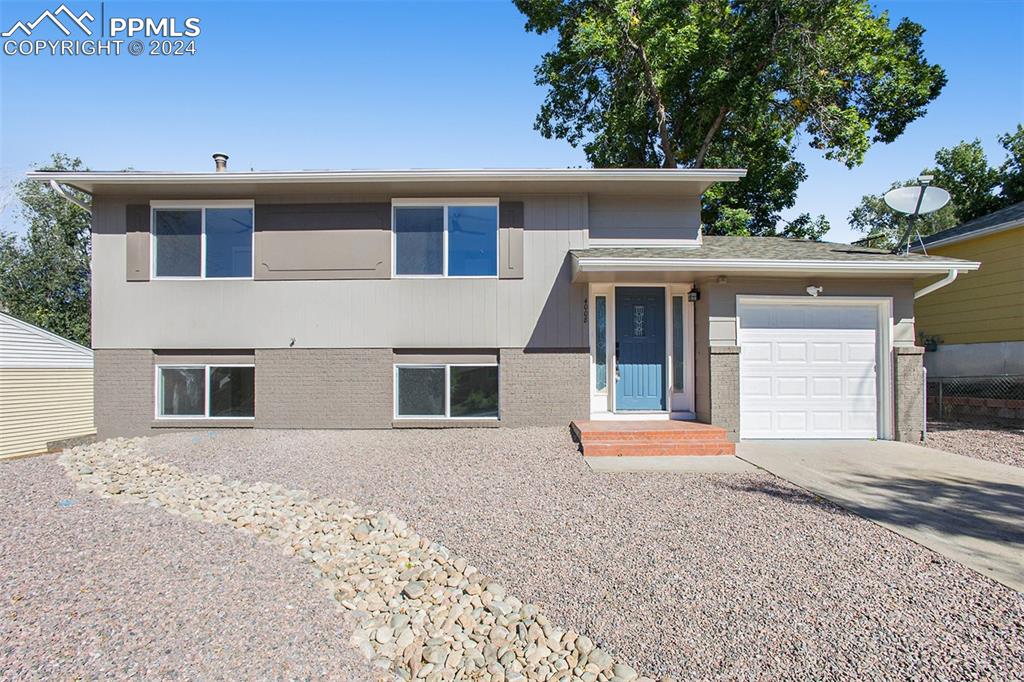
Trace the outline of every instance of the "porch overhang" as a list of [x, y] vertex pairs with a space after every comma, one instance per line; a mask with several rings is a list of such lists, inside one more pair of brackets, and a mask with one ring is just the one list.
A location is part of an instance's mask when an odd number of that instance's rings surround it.
[[614, 281], [620, 277], [656, 281], [660, 279], [691, 279], [712, 274], [783, 277], [827, 276], [838, 277], [913, 278], [947, 274], [951, 271], [967, 272], [979, 269], [981, 263], [950, 258], [924, 256], [915, 254], [901, 255], [847, 245], [771, 238], [731, 237], [705, 237], [697, 248], [591, 248], [571, 251], [573, 282], [591, 282]]

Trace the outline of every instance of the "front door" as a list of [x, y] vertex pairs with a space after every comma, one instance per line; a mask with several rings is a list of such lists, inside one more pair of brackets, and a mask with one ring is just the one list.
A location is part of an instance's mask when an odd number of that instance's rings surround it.
[[620, 287], [615, 290], [616, 311], [615, 324], [615, 352], [616, 360], [615, 411], [640, 410], [665, 410], [665, 296], [663, 288], [643, 287]]

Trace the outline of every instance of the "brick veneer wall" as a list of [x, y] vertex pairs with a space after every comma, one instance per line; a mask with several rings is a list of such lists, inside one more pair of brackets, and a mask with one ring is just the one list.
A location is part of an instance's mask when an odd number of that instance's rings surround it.
[[710, 374], [710, 423], [726, 429], [730, 440], [735, 441], [739, 439], [740, 413], [739, 386], [740, 370], [739, 359], [740, 347], [730, 346], [709, 346]]
[[905, 442], [920, 443], [924, 434], [922, 429], [924, 405], [923, 400], [923, 348], [911, 346], [896, 346], [894, 350], [894, 380], [895, 426], [894, 439]]
[[386, 428], [391, 426], [393, 410], [393, 370], [391, 349], [257, 349], [256, 354], [256, 427], [263, 428]]
[[502, 348], [499, 355], [499, 375], [502, 425], [509, 426], [567, 425], [571, 419], [589, 418], [589, 352], [584, 349], [533, 350]]
[[[391, 349], [257, 349], [255, 353], [256, 377], [256, 418], [249, 425], [259, 428], [391, 428], [393, 421], [393, 353]], [[571, 420], [589, 416], [589, 354], [581, 349], [529, 351], [507, 347], [499, 351], [501, 426], [566, 425]], [[212, 428], [210, 422], [181, 422], [154, 429], [154, 386], [153, 354], [152, 350], [95, 350], [95, 418], [99, 437], [144, 435], [175, 428]]]
[[132, 436], [148, 434], [154, 418], [154, 384], [153, 353], [148, 350], [105, 350], [99, 349], [94, 351], [94, 412], [97, 437]]

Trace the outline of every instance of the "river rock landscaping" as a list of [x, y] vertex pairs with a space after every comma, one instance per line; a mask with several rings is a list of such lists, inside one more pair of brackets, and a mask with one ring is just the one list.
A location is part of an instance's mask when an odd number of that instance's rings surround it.
[[653, 682], [595, 645], [589, 637], [556, 626], [533, 605], [523, 603], [495, 581], [488, 579], [464, 558], [451, 555], [446, 548], [421, 536], [394, 515], [358, 507], [354, 502], [318, 497], [302, 490], [290, 490], [276, 484], [227, 481], [220, 475], [192, 476], [177, 467], [148, 457], [140, 440], [116, 439], [70, 449], [58, 459], [81, 489], [122, 502], [148, 504], [197, 522], [229, 525], [278, 545], [286, 556], [294, 556], [310, 564], [324, 587], [360, 620], [350, 642], [376, 668], [393, 671], [401, 680], [423, 679], [433, 681], [468, 678], [499, 681], [580, 679], [586, 682]]

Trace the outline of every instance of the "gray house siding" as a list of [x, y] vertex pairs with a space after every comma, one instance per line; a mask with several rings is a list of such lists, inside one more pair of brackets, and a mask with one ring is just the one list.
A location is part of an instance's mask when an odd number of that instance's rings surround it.
[[253, 280], [175, 280], [127, 281], [126, 203], [97, 198], [94, 216], [93, 257], [93, 324], [95, 348], [285, 348], [291, 346], [310, 348], [398, 348], [402, 347], [485, 348], [510, 347], [575, 348], [586, 346], [586, 329], [582, 319], [583, 287], [571, 284], [567, 250], [585, 245], [586, 199], [581, 196], [524, 198], [523, 279], [466, 279], [310, 280], [269, 282]]
[[651, 197], [627, 197], [591, 196], [589, 202], [590, 240], [696, 240], [700, 231], [700, 198], [692, 196]]

